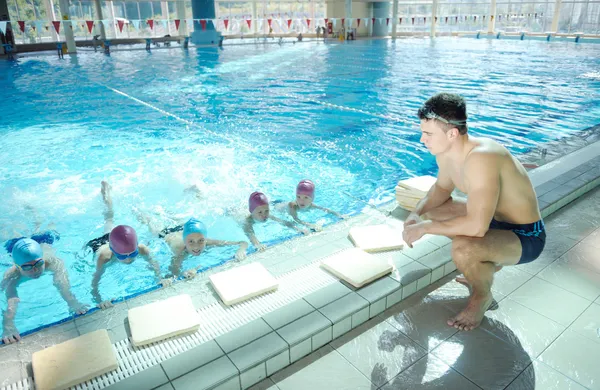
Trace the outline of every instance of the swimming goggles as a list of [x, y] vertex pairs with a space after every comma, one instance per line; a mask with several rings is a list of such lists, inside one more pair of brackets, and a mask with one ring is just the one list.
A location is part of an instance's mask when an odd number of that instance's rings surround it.
[[34, 263], [32, 264], [26, 264], [19, 266], [23, 271], [29, 271], [35, 268], [39, 268], [40, 267], [44, 264], [44, 260], [41, 258]]
[[467, 120], [448, 120], [442, 117], [431, 111], [424, 115], [426, 119], [435, 119], [440, 121], [446, 124], [459, 125], [463, 125], [467, 123]]
[[115, 256], [119, 261], [123, 261], [128, 259], [129, 258], [134, 258], [138, 256], [139, 252], [137, 246], [136, 249], [134, 251], [128, 254], [122, 254], [118, 253], [109, 245], [110, 250], [112, 251]]

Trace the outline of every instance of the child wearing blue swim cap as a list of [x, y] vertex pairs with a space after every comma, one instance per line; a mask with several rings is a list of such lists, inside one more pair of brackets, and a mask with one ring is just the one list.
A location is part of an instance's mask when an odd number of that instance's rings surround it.
[[14, 320], [20, 300], [17, 289], [20, 284], [29, 280], [37, 279], [47, 272], [53, 273], [54, 284], [62, 297], [68, 305], [71, 312], [77, 314], [87, 313], [88, 307], [77, 300], [70, 290], [70, 285], [68, 275], [62, 260], [57, 257], [54, 250], [48, 241], [43, 241], [44, 234], [35, 234], [30, 238], [19, 238], [7, 241], [5, 247], [13, 259], [13, 266], [6, 271], [0, 284], [0, 290], [5, 290], [8, 306], [3, 313], [3, 327], [2, 340], [6, 345], [20, 340], [20, 334], [14, 323]]

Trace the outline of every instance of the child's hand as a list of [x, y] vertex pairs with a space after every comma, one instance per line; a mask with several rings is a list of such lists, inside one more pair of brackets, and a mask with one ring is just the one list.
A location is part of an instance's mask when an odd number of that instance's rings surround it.
[[162, 284], [163, 288], [165, 288], [171, 286], [173, 283], [173, 279], [171, 278], [167, 278], [165, 279], [161, 279], [160, 283]]
[[98, 307], [103, 310], [106, 309], [107, 309], [113, 306], [112, 300], [110, 299], [108, 300], [106, 300], [98, 304]]
[[256, 245], [255, 246], [257, 250], [257, 251], [262, 252], [266, 250], [267, 248], [267, 246], [263, 244], [260, 244], [260, 243]]
[[321, 225], [317, 224], [314, 224], [310, 226], [310, 228], [317, 232], [321, 232], [323, 229]]
[[80, 303], [81, 302], [74, 302], [73, 304], [69, 305], [70, 307], [70, 311], [78, 315], [82, 315], [86, 313], [89, 310], [88, 305]]
[[306, 229], [302, 229], [301, 231], [304, 235], [308, 235], [310, 234], [310, 230]]
[[183, 275], [185, 279], [190, 280], [194, 278], [197, 274], [196, 270], [195, 269], [191, 269], [184, 272]]
[[246, 248], [240, 248], [236, 251], [235, 258], [237, 260], [244, 260], [246, 257]]

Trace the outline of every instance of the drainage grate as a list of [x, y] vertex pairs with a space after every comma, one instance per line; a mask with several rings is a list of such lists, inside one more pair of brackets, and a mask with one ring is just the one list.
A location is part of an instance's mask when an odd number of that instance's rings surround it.
[[[135, 347], [127, 340], [120, 341], [113, 345], [120, 366], [115, 370], [71, 388], [77, 390], [97, 390], [107, 387], [157, 364], [239, 327], [272, 311], [338, 281], [336, 278], [321, 270], [319, 266], [320, 259], [302, 267], [282, 275], [277, 278], [280, 284], [278, 290], [272, 293], [254, 298], [231, 307], [225, 306], [218, 302], [198, 310], [202, 320], [199, 331], [193, 334], [163, 341], [140, 347]], [[2, 390], [34, 390], [35, 386], [32, 378], [27, 378], [16, 383], [2, 388]]]

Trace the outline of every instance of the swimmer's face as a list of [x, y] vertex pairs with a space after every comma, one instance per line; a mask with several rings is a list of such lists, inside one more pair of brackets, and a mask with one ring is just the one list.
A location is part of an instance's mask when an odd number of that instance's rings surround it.
[[253, 219], [258, 222], [264, 222], [269, 218], [269, 214], [270, 210], [269, 209], [269, 205], [263, 205], [257, 207], [253, 210], [252, 215]]
[[22, 276], [34, 279], [39, 278], [43, 273], [45, 269], [45, 261], [42, 259], [38, 259], [24, 264], [22, 266], [18, 267], [20, 272]]
[[206, 242], [204, 235], [197, 233], [191, 233], [186, 236], [185, 241], [185, 247], [188, 253], [194, 256], [197, 256], [201, 254], [205, 248]]
[[310, 196], [302, 194], [297, 194], [296, 198], [296, 202], [298, 206], [300, 209], [304, 209], [310, 207], [312, 204], [313, 199]]
[[429, 119], [431, 120], [421, 120], [421, 128], [422, 134], [420, 140], [427, 148], [431, 154], [438, 155], [448, 151], [452, 145], [454, 140], [456, 140], [459, 131], [455, 128], [447, 130], [444, 129], [444, 124], [436, 120]]

